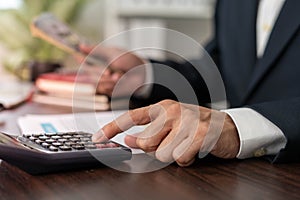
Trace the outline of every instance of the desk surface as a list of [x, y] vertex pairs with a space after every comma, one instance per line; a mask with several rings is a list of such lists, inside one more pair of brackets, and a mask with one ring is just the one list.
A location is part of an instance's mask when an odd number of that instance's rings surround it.
[[[187, 168], [182, 168], [174, 164], [155, 172], [140, 174], [133, 174], [121, 172], [106, 167], [94, 169], [52, 174], [39, 176], [32, 176], [5, 162], [0, 163], [0, 199], [47, 199], [51, 200], [56, 199], [154, 199], [261, 199], [300, 199], [300, 163], [288, 164], [281, 164], [273, 165], [261, 159], [235, 160], [225, 160], [210, 158], [206, 158]], [[71, 109], [60, 107], [55, 107], [32, 103], [29, 103], [10, 111], [5, 111], [6, 118], [7, 122], [0, 129], [2, 131], [13, 133], [19, 133], [16, 121], [18, 116], [28, 113], [68, 113]]]

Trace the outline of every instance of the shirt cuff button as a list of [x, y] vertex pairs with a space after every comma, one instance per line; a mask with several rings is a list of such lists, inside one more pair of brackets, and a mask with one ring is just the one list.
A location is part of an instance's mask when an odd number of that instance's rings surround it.
[[260, 157], [266, 155], [267, 151], [265, 148], [261, 148], [257, 150], [254, 152], [254, 157]]

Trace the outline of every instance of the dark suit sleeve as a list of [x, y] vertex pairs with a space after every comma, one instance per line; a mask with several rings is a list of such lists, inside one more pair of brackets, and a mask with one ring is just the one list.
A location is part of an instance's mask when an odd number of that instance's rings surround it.
[[220, 54], [218, 44], [218, 39], [216, 35], [217, 35], [218, 31], [218, 21], [219, 1], [216, 2], [215, 11], [213, 27], [214, 30], [213, 33], [214, 34], [211, 40], [205, 45], [205, 49], [211, 57], [218, 67], [220, 64]]
[[273, 162], [285, 162], [300, 161], [300, 153], [299, 149], [300, 143], [300, 122], [299, 124], [300, 116], [300, 96], [299, 98], [295, 98], [287, 100], [268, 102], [252, 105], [248, 106], [263, 115], [281, 129], [287, 139], [287, 143], [286, 147], [279, 152], [276, 156], [271, 158]]
[[[211, 98], [206, 85], [208, 81], [203, 79], [201, 75], [201, 70], [203, 73], [213, 74], [209, 68], [205, 68], [205, 63], [209, 63], [209, 67], [211, 65], [211, 61], [207, 61], [207, 57], [206, 59], [202, 59], [186, 61], [182, 62], [177, 62], [170, 60], [161, 61], [155, 60], [149, 60], [152, 64], [154, 75], [154, 83], [152, 86], [151, 94], [148, 96], [151, 98], [143, 98], [135, 96], [132, 97], [133, 106], [134, 105], [138, 106], [136, 107], [145, 106], [151, 104], [156, 103], [162, 100], [167, 99], [178, 100], [182, 102], [205, 106], [206, 105], [211, 103]], [[218, 44], [215, 34], [209, 43], [205, 45], [205, 49], [210, 56], [216, 64], [215, 66], [219, 66], [219, 53], [217, 44]], [[217, 0], [215, 11], [215, 33], [217, 28], [217, 12], [219, 5]], [[222, 91], [220, 95], [213, 99], [221, 101], [225, 100], [225, 95]], [[183, 85], [179, 83], [184, 82], [187, 80], [193, 91], [192, 93], [189, 87], [185, 84]], [[174, 82], [177, 83], [175, 88]], [[212, 85], [212, 81], [208, 84]]]
[[163, 61], [151, 60], [153, 72], [153, 81], [151, 93], [147, 99], [144, 99], [136, 96], [132, 98], [133, 104], [139, 106], [143, 106], [155, 103], [165, 99], [170, 99], [182, 102], [187, 103], [198, 105], [204, 105], [210, 102], [210, 97], [205, 83], [202, 77], [192, 63], [187, 61], [185, 62], [176, 62], [169, 60]]

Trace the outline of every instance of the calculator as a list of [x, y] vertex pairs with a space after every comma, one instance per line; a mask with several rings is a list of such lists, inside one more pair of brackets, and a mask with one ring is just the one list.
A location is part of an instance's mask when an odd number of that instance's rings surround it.
[[72, 170], [93, 168], [103, 166], [107, 163], [122, 164], [123, 161], [131, 159], [132, 153], [130, 149], [117, 143], [110, 141], [95, 143], [91, 141], [92, 134], [84, 132], [66, 132], [44, 133], [15, 136], [13, 136], [0, 132], [0, 159], [18, 167], [23, 170], [31, 174], [41, 174]]

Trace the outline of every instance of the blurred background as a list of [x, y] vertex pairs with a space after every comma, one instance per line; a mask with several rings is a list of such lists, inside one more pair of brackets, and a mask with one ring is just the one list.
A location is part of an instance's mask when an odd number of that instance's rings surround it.
[[[84, 37], [92, 44], [96, 44], [120, 32], [134, 28], [149, 27], [157, 27], [173, 29], [183, 33], [191, 37], [201, 44], [205, 44], [210, 39], [212, 32], [212, 22], [214, 11], [215, 0], [12, 0], [6, 1], [0, 0], [0, 78], [4, 76], [18, 76], [28, 80], [28, 77], [20, 76], [18, 69], [23, 66], [29, 65], [35, 62], [44, 63], [57, 63], [66, 68], [76, 68], [78, 65], [72, 56], [45, 42], [40, 39], [32, 37], [30, 32], [29, 25], [33, 18], [43, 12], [51, 12], [68, 25], [78, 34]], [[158, 31], [157, 34], [145, 35], [136, 35], [131, 42], [136, 43], [151, 42], [162, 48], [166, 48], [170, 47], [183, 49], [189, 57], [197, 56], [196, 52], [192, 51], [184, 44], [174, 43], [173, 39], [167, 37], [162, 33]], [[149, 52], [149, 56], [158, 59], [163, 59], [168, 56], [161, 52]], [[126, 42], [119, 41], [118, 46], [123, 47]]]

